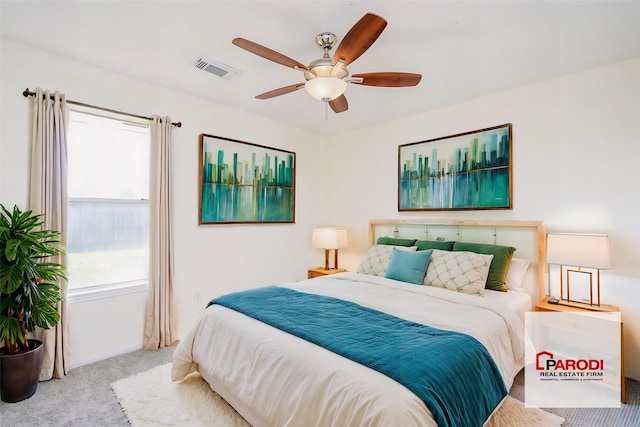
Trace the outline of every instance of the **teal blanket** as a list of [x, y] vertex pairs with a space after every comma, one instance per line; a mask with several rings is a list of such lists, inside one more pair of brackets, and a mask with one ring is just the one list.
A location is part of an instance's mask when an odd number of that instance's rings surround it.
[[216, 304], [227, 307], [323, 347], [342, 356], [383, 373], [406, 387], [423, 400], [440, 427], [453, 426], [466, 427], [481, 426], [507, 393], [506, 388], [497, 367], [485, 347], [473, 337], [460, 333], [441, 330], [395, 317], [351, 302], [329, 297], [305, 293], [281, 287], [267, 287], [225, 295], [213, 300], [207, 305]]

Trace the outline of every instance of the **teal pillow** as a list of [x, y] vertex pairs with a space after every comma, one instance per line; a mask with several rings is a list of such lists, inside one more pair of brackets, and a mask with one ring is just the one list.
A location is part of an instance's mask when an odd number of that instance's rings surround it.
[[484, 244], [463, 242], [455, 242], [453, 246], [453, 251], [462, 251], [473, 252], [481, 254], [493, 255], [494, 257], [491, 263], [485, 289], [507, 292], [508, 288], [506, 284], [506, 276], [510, 262], [516, 249], [512, 247], [488, 244]]
[[417, 250], [419, 251], [431, 249], [436, 249], [450, 251], [453, 249], [454, 241], [438, 241], [420, 240], [415, 241], [415, 246], [417, 246]]
[[394, 248], [384, 277], [391, 279], [419, 285], [422, 285], [426, 274], [427, 268], [433, 250], [426, 250], [418, 252], [412, 252], [396, 249]]
[[413, 246], [416, 241], [415, 239], [403, 239], [387, 237], [379, 237], [377, 241], [377, 244], [386, 245], [403, 246], [408, 247]]

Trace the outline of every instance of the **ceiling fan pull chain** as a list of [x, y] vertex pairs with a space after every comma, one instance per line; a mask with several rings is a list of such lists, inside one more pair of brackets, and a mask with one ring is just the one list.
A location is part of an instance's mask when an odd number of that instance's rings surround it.
[[328, 121], [328, 114], [329, 104], [326, 100], [325, 102], [325, 121]]

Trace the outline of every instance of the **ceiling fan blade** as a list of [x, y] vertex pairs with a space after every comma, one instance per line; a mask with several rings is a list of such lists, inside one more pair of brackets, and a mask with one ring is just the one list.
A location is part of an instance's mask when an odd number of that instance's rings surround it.
[[293, 92], [305, 86], [305, 82], [292, 85], [272, 90], [256, 96], [255, 99], [267, 99], [282, 95]]
[[253, 42], [242, 38], [236, 38], [231, 42], [235, 45], [261, 57], [291, 68], [298, 68], [304, 70], [308, 70], [307, 66], [282, 54]]
[[377, 73], [371, 73], [357, 74], [350, 76], [354, 79], [363, 78], [362, 82], [352, 81], [351, 83], [360, 85], [384, 87], [404, 87], [415, 86], [420, 82], [422, 75], [413, 73], [391, 72], [379, 72]]
[[371, 13], [367, 13], [353, 26], [345, 36], [337, 48], [332, 60], [332, 65], [336, 65], [339, 60], [343, 60], [345, 67], [360, 56], [373, 44], [383, 31], [387, 24], [386, 20], [379, 16]]
[[344, 94], [333, 100], [329, 101], [329, 104], [332, 109], [335, 113], [340, 113], [346, 111], [348, 108], [348, 103], [346, 98]]

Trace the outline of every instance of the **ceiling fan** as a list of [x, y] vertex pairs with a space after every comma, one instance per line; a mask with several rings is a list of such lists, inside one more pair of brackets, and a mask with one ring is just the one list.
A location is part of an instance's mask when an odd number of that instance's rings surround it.
[[307, 66], [282, 54], [253, 42], [242, 38], [236, 38], [231, 42], [235, 45], [264, 58], [297, 70], [303, 71], [306, 82], [291, 85], [272, 90], [256, 96], [257, 99], [267, 99], [293, 92], [304, 87], [310, 95], [317, 99], [328, 103], [334, 112], [339, 113], [348, 110], [348, 104], [344, 93], [349, 83], [367, 86], [390, 87], [403, 87], [416, 86], [421, 80], [421, 74], [397, 72], [383, 72], [367, 73], [350, 75], [346, 67], [364, 53], [376, 40], [387, 25], [387, 21], [378, 15], [367, 13], [352, 27], [338, 46], [332, 59], [329, 55], [337, 40], [335, 34], [328, 32], [319, 33], [316, 38], [316, 43], [324, 52], [323, 57], [313, 61]]

